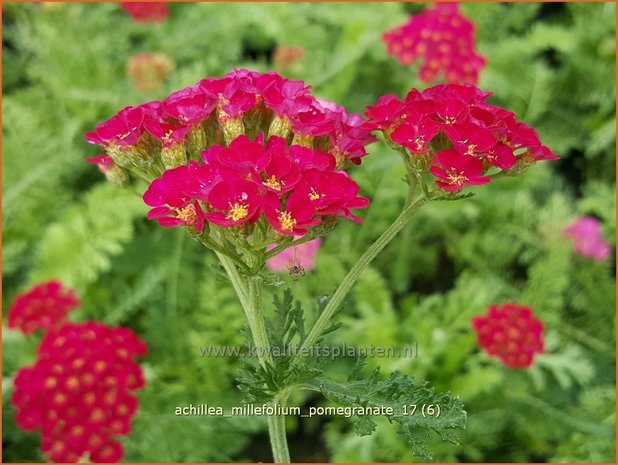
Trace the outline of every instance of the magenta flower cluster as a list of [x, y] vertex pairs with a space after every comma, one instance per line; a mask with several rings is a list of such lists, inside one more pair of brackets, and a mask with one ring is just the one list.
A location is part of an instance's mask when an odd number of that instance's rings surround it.
[[142, 169], [156, 163], [156, 149], [173, 154], [180, 160], [188, 154], [196, 159], [202, 150], [212, 145], [228, 143], [242, 133], [253, 136], [262, 133], [270, 135], [275, 134], [308, 147], [325, 150], [334, 155], [340, 167], [347, 159], [359, 165], [361, 156], [366, 155], [365, 146], [374, 140], [360, 115], [348, 115], [343, 108], [331, 102], [315, 98], [303, 82], [288, 80], [273, 72], [263, 74], [246, 70], [235, 70], [223, 77], [205, 79], [193, 86], [175, 92], [162, 101], [155, 101], [123, 109], [110, 119], [98, 125], [95, 131], [86, 134], [87, 141], [102, 146], [111, 158], [122, 167]]
[[558, 158], [551, 150], [542, 144], [535, 130], [516, 119], [514, 113], [486, 102], [491, 93], [484, 92], [472, 85], [443, 84], [432, 87], [422, 92], [412, 89], [403, 100], [393, 95], [387, 95], [380, 98], [375, 106], [369, 106], [366, 114], [372, 127], [383, 131], [389, 142], [405, 149], [410, 162], [421, 167], [427, 163], [438, 187], [447, 192], [457, 192], [467, 185], [488, 184], [490, 171], [518, 172], [539, 160], [553, 160]]
[[486, 59], [475, 50], [474, 24], [461, 14], [457, 3], [437, 3], [421, 14], [411, 16], [408, 22], [384, 33], [383, 39], [387, 46], [388, 53], [395, 56], [402, 65], [409, 65], [418, 60], [424, 60], [419, 70], [419, 77], [424, 82], [434, 82], [442, 75], [446, 82], [458, 84], [468, 83], [477, 84], [480, 70], [486, 66]]
[[328, 217], [340, 217], [360, 221], [350, 210], [365, 208], [370, 201], [358, 195], [359, 187], [343, 169], [350, 163], [358, 164], [366, 153], [365, 146], [375, 140], [367, 123], [360, 115], [348, 115], [343, 108], [333, 103], [315, 98], [303, 82], [287, 80], [275, 73], [262, 74], [245, 70], [236, 70], [221, 78], [204, 79], [194, 86], [175, 92], [163, 100], [126, 108], [85, 136], [89, 142], [101, 145], [108, 154], [91, 160], [110, 178], [112, 167], [121, 167], [152, 182], [143, 199], [152, 208], [148, 216], [163, 226], [188, 225], [200, 233], [207, 222], [225, 228], [254, 224], [261, 218], [283, 235], [305, 234], [308, 229], [319, 225]]
[[296, 144], [288, 148], [286, 140], [278, 136], [271, 136], [266, 143], [262, 135], [251, 141], [246, 135], [240, 135], [227, 147], [215, 145], [202, 153], [203, 165], [193, 160], [188, 164], [166, 171], [161, 178], [153, 181], [144, 196], [144, 201], [154, 208], [148, 213], [149, 218], [156, 218], [162, 226], [190, 225], [201, 231], [206, 220], [220, 227], [240, 226], [246, 223], [255, 223], [262, 215], [275, 230], [286, 235], [305, 234], [309, 228], [319, 225], [325, 216], [337, 216], [360, 221], [350, 210], [368, 207], [369, 200], [358, 195], [359, 186], [344, 172], [335, 170], [336, 162], [333, 156], [318, 149], [314, 150]]

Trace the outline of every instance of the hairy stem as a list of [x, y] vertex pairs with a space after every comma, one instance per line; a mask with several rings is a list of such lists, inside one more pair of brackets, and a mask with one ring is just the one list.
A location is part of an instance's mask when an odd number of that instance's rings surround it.
[[258, 276], [251, 276], [247, 278], [248, 292], [248, 301], [249, 307], [248, 312], [250, 321], [249, 322], [252, 329], [252, 334], [258, 358], [262, 366], [266, 367], [266, 363], [271, 361], [270, 346], [262, 309], [261, 298], [262, 277]]
[[365, 252], [350, 270], [335, 292], [318, 318], [302, 344], [299, 353], [308, 353], [309, 348], [313, 346], [328, 327], [331, 319], [338, 309], [358, 279], [360, 275], [375, 258], [394, 237], [402, 230], [419, 208], [430, 199], [424, 195], [415, 201], [406, 206], [399, 216], [395, 220], [369, 248]]
[[[268, 422], [269, 432], [274, 461], [276, 463], [290, 463], [290, 458], [286, 436], [285, 421], [285, 415], [272, 415], [268, 417]], [[276, 408], [278, 406], [284, 407], [286, 403], [286, 398], [275, 398], [271, 405]]]
[[[270, 346], [263, 314], [261, 300], [262, 278], [258, 276], [242, 277], [233, 261], [227, 256], [216, 252], [218, 257], [227, 273], [238, 296], [248, 321], [249, 326], [260, 364], [267, 370], [267, 364], [271, 361]], [[285, 426], [285, 417], [281, 415], [273, 415], [268, 417], [268, 425], [274, 463], [290, 463]], [[274, 398], [271, 403], [272, 407], [285, 406], [287, 394], [283, 394]]]

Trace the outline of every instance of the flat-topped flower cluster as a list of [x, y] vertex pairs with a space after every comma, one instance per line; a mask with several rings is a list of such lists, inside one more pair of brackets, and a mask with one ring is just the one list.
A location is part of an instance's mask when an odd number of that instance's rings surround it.
[[532, 365], [535, 355], [544, 353], [543, 331], [544, 327], [542, 321], [536, 318], [531, 308], [513, 303], [506, 303], [502, 305], [490, 305], [486, 315], [475, 317], [472, 321], [472, 325], [477, 335], [477, 344], [491, 356], [499, 359], [506, 365], [512, 368], [527, 368]]
[[387, 46], [388, 53], [396, 57], [401, 64], [409, 65], [418, 60], [424, 60], [419, 70], [419, 77], [424, 82], [435, 82], [442, 74], [446, 82], [458, 84], [468, 83], [477, 84], [480, 70], [486, 66], [486, 59], [476, 51], [474, 24], [459, 12], [459, 6], [455, 3], [437, 3], [420, 14], [411, 16], [408, 22], [384, 33], [383, 39]]
[[26, 431], [38, 429], [42, 435], [42, 450], [49, 459], [56, 462], [76, 462], [87, 454], [92, 462], [115, 462], [120, 460], [123, 454], [122, 445], [114, 438], [130, 433], [132, 418], [138, 408], [138, 399], [131, 393], [145, 385], [141, 367], [134, 361], [135, 357], [146, 355], [146, 346], [137, 335], [127, 328], [112, 328], [97, 322], [67, 323], [57, 330], [46, 334], [39, 347], [36, 363], [31, 367], [24, 367], [16, 375], [12, 400], [17, 410], [16, 421]]
[[8, 325], [10, 329], [18, 329], [26, 335], [39, 330], [47, 331], [55, 328], [64, 323], [70, 311], [80, 306], [80, 302], [74, 289], [65, 288], [61, 282], [56, 279], [40, 284], [16, 296], [9, 310]]
[[359, 187], [344, 170], [350, 163], [359, 164], [366, 153], [365, 146], [376, 139], [361, 115], [348, 115], [343, 108], [331, 102], [315, 98], [303, 82], [287, 80], [275, 73], [262, 74], [245, 70], [236, 70], [221, 78], [204, 79], [194, 86], [179, 90], [163, 100], [126, 108], [85, 136], [89, 142], [101, 145], [108, 154], [91, 159], [110, 177], [119, 180], [118, 167], [152, 182], [144, 196], [145, 202], [152, 207], [149, 216], [164, 226], [185, 225], [201, 233], [207, 223], [226, 228], [254, 224], [261, 218], [277, 232], [284, 235], [302, 234], [332, 218], [341, 217], [359, 221], [350, 210], [366, 207], [370, 201], [358, 195]]
[[372, 127], [382, 130], [389, 143], [405, 149], [407, 161], [421, 171], [428, 167], [438, 187], [447, 192], [457, 192], [467, 185], [477, 185], [489, 183], [491, 172], [502, 171], [517, 173], [538, 161], [558, 159], [552, 151], [542, 144], [535, 130], [516, 119], [514, 113], [486, 102], [491, 93], [482, 91], [473, 85], [441, 84], [420, 92], [413, 88], [403, 100], [393, 95], [387, 95], [380, 98], [375, 106], [369, 106], [366, 114]]

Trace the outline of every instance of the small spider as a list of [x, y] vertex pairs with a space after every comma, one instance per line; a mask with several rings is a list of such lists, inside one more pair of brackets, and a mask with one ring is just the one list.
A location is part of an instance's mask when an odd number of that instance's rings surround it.
[[294, 251], [294, 254], [290, 261], [290, 266], [288, 267], [288, 271], [291, 278], [296, 282], [301, 277], [305, 276], [305, 270], [302, 266], [297, 256], [296, 255], [296, 251]]

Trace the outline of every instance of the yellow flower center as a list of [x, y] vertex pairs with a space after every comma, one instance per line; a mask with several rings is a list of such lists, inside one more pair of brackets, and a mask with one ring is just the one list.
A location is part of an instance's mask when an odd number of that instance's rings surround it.
[[183, 208], [175, 208], [177, 218], [181, 220], [184, 224], [192, 225], [196, 224], [198, 220], [198, 216], [193, 204], [190, 204]]
[[321, 194], [316, 191], [315, 188], [311, 188], [309, 195], [310, 200], [314, 201], [319, 199], [325, 196], [325, 194]]
[[270, 178], [263, 182], [264, 185], [274, 190], [279, 191], [280, 191], [283, 185], [284, 185], [283, 181], [279, 181], [274, 174]]
[[249, 210], [248, 209], [248, 205], [241, 203], [236, 202], [233, 205], [230, 201], [229, 206], [230, 207], [227, 216], [226, 214], [226, 219], [234, 221], [239, 221], [246, 218], [248, 215]]
[[295, 219], [293, 218], [289, 212], [280, 212], [278, 218], [281, 228], [285, 230], [292, 231], [297, 223]]
[[456, 185], [460, 187], [462, 187], [469, 179], [469, 178], [465, 176], [463, 171], [456, 173], [453, 169], [448, 175], [448, 180], [451, 185]]

